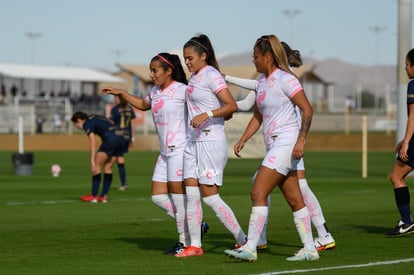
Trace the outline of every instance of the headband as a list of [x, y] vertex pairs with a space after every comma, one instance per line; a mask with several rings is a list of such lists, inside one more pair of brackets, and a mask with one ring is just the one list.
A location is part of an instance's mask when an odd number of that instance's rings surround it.
[[207, 53], [208, 51], [208, 50], [206, 46], [205, 46], [199, 42], [195, 40], [192, 39], [189, 41], [193, 42], [204, 49]]
[[158, 54], [157, 57], [158, 57], [166, 63], [168, 64], [166, 65], [168, 65], [172, 68], [174, 69], [175, 68], [173, 64], [164, 57], [162, 55]]

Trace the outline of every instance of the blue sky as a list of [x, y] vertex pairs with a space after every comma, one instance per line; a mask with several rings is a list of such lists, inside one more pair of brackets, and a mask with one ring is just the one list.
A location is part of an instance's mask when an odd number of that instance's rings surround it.
[[[300, 50], [302, 55], [319, 59], [336, 58], [349, 62], [360, 64], [397, 64], [397, 22], [398, 0], [258, 0], [210, 0], [206, 1], [184, 0], [152, 0], [148, 1], [128, 0], [72, 0], [68, 1], [56, 0], [0, 0], [0, 63], [33, 63], [38, 64], [83, 66], [115, 70], [114, 62], [140, 64], [147, 64], [151, 58], [159, 52], [181, 51], [182, 45], [196, 33], [205, 33], [210, 37], [218, 57], [228, 54], [250, 52], [256, 39], [263, 34], [276, 34], [280, 39], [288, 42], [292, 47]], [[39, 33], [42, 35], [35, 39], [28, 39], [27, 32]], [[290, 13], [299, 9], [299, 14], [289, 17], [284, 13]], [[381, 30], [376, 33], [371, 29], [375, 27]]]

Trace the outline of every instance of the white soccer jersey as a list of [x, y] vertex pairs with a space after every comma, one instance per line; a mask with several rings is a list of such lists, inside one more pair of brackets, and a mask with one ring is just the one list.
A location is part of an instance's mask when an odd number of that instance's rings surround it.
[[298, 115], [296, 107], [291, 100], [298, 92], [303, 91], [302, 86], [299, 81], [295, 76], [280, 69], [276, 69], [272, 74], [266, 78], [263, 74], [258, 80], [256, 90], [256, 102], [263, 119], [263, 133], [266, 149], [269, 150], [274, 142], [281, 143], [295, 143], [299, 132], [298, 119]]
[[177, 154], [183, 152], [186, 141], [186, 136], [187, 112], [185, 104], [185, 97], [186, 85], [175, 81], [162, 91], [159, 86], [154, 86], [145, 99], [146, 102], [151, 105], [153, 120], [159, 138], [160, 150], [160, 154], [168, 156]]
[[[196, 115], [220, 108], [223, 104], [217, 96], [218, 93], [227, 87], [223, 77], [218, 70], [211, 66], [206, 66], [196, 73], [192, 74], [187, 87], [186, 96], [188, 111], [188, 116], [189, 122]], [[224, 121], [223, 117], [208, 118], [203, 124], [196, 128], [188, 127], [190, 141], [225, 141], [226, 139], [224, 128]]]

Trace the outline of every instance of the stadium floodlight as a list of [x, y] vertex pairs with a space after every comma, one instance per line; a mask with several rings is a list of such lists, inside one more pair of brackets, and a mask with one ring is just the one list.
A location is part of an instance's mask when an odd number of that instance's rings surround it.
[[287, 16], [290, 22], [290, 39], [289, 44], [293, 45], [294, 43], [294, 31], [293, 20], [297, 15], [301, 14], [302, 10], [300, 9], [292, 9], [290, 10], [282, 10], [282, 13]]
[[29, 59], [31, 64], [35, 63], [34, 62], [34, 44], [35, 40], [41, 37], [42, 35], [41, 33], [37, 32], [26, 32], [25, 35], [30, 41], [30, 57]]
[[380, 33], [385, 31], [387, 27], [375, 25], [375, 26], [368, 27], [370, 31], [373, 32], [375, 40], [374, 42], [375, 50], [375, 65], [378, 65], [380, 57], [380, 53], [379, 52], [380, 48], [379, 37]]

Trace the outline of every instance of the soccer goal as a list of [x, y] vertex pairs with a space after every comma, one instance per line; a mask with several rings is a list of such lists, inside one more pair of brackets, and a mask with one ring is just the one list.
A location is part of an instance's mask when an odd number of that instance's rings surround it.
[[6, 110], [2, 112], [4, 116], [7, 115], [6, 125], [2, 128], [9, 129], [9, 132], [17, 133], [17, 125], [18, 117], [23, 117], [23, 131], [26, 133], [30, 133], [34, 134], [39, 133], [66, 133], [72, 131], [72, 126], [70, 122], [70, 118], [72, 111], [71, 104], [69, 98], [63, 97], [51, 97], [47, 98], [43, 97], [15, 97], [13, 106], [8, 106]]

